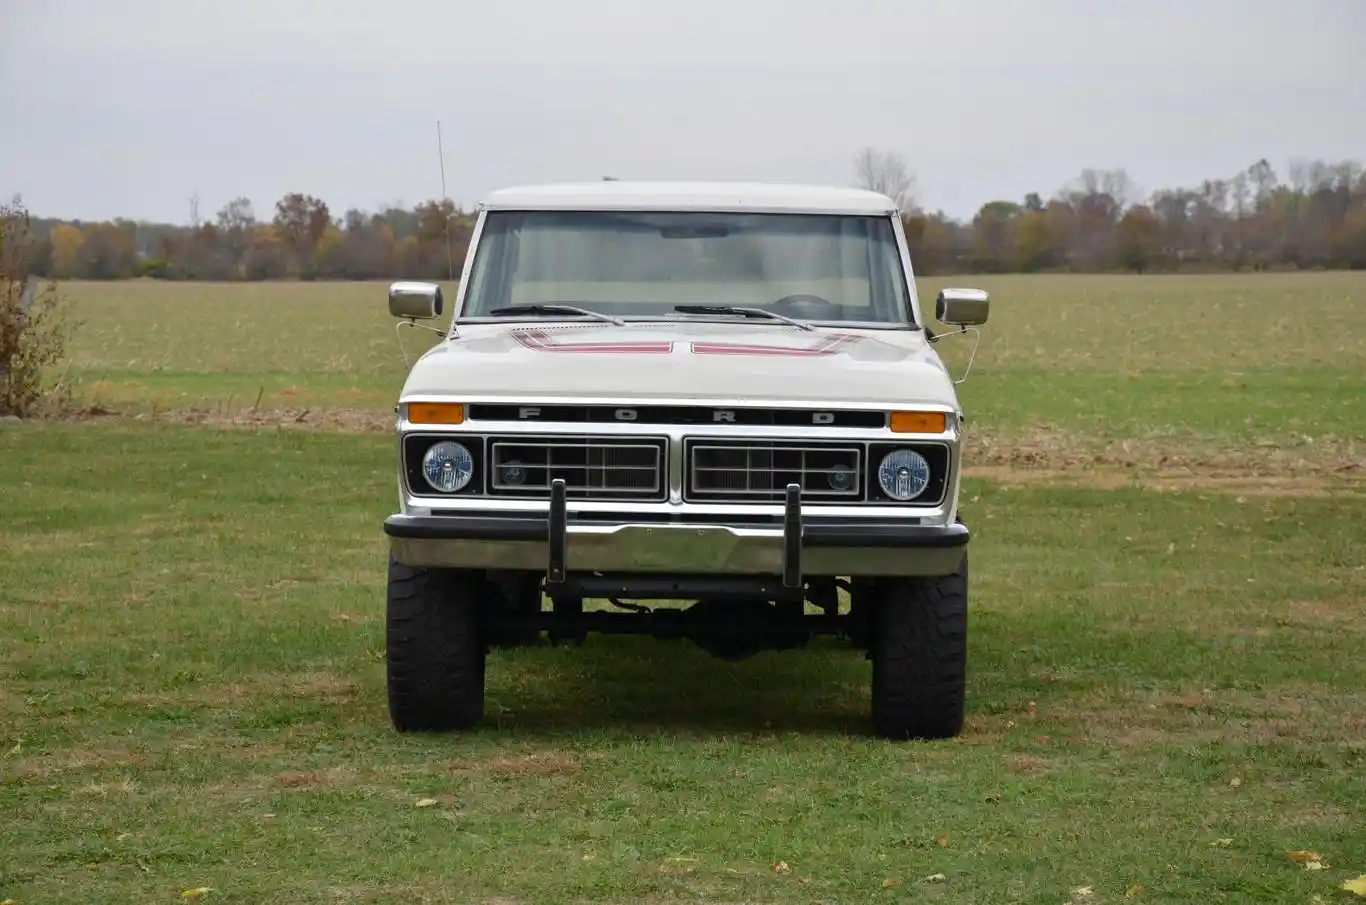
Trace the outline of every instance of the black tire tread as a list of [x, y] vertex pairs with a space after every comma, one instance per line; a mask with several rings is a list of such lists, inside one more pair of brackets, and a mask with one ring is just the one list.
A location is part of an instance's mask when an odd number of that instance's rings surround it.
[[938, 578], [890, 581], [880, 585], [872, 615], [871, 658], [873, 662], [872, 693], [872, 716], [875, 732], [885, 738], [901, 740], [953, 738], [961, 733], [964, 722], [967, 665], [968, 559], [966, 550], [958, 572]]
[[484, 709], [486, 647], [481, 636], [482, 574], [450, 570], [414, 568], [389, 558], [386, 632], [388, 700], [391, 722], [401, 732], [439, 731], [467, 729], [482, 721]]

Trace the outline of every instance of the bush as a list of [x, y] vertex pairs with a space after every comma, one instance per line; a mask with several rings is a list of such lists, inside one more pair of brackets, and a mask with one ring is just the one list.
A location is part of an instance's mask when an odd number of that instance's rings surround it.
[[169, 262], [161, 258], [148, 258], [139, 262], [135, 272], [138, 277], [157, 279], [167, 279], [171, 276]]
[[55, 282], [49, 281], [40, 288], [30, 277], [31, 247], [35, 240], [31, 233], [29, 214], [17, 196], [10, 204], [0, 205], [0, 415], [28, 416], [45, 396], [44, 379], [48, 369], [62, 360], [70, 326]]

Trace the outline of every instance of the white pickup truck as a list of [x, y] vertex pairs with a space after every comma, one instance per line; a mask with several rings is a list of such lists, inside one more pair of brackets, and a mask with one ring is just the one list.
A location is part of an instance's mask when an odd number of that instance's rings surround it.
[[[589, 631], [689, 638], [719, 658], [802, 646], [816, 634], [834, 634], [866, 652], [872, 664], [871, 725], [886, 739], [945, 739], [962, 731], [965, 696], [969, 530], [958, 517], [963, 413], [918, 299], [899, 213], [889, 197], [853, 189], [755, 184], [600, 182], [497, 190], [480, 207], [447, 331], [413, 366], [396, 405], [398, 510], [383, 523], [390, 545], [387, 611], [387, 673], [391, 720], [401, 732], [472, 728], [484, 715], [485, 654], [493, 647], [582, 640]], [[446, 299], [436, 283], [396, 282], [387, 293], [390, 313], [411, 323], [443, 317]], [[944, 289], [936, 298], [935, 317], [963, 332], [988, 320], [988, 296], [978, 289]]]

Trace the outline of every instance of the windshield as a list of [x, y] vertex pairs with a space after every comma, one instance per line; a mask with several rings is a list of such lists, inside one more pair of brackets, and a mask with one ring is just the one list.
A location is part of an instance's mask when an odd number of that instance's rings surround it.
[[492, 310], [519, 305], [573, 305], [604, 314], [621, 316], [678, 317], [675, 305], [709, 305], [760, 308], [803, 320], [905, 325], [910, 323], [908, 290], [890, 217], [842, 215], [662, 212], [494, 211], [487, 213], [475, 257], [462, 317], [489, 317]]

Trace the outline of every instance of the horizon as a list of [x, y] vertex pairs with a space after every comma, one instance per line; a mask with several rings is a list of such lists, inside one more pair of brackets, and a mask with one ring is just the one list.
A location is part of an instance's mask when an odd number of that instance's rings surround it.
[[[458, 199], [450, 198], [458, 213], [473, 215], [479, 204], [495, 191], [611, 181], [629, 184], [667, 183], [762, 184], [800, 188], [858, 188], [854, 180], [844, 184], [829, 182], [768, 182], [752, 180], [660, 180], [601, 177], [597, 179], [570, 179], [538, 183], [515, 183], [497, 186], [480, 198], [462, 204]], [[963, 213], [922, 208], [912, 211], [902, 211], [903, 216], [912, 213], [944, 218], [968, 226], [984, 205], [1001, 202], [1023, 204], [1030, 192], [1037, 193], [1045, 204], [1052, 200], [1062, 200], [1068, 189], [1075, 189], [1080, 172], [1052, 191], [1029, 190], [1014, 198], [987, 198]], [[184, 227], [190, 226], [190, 217], [164, 220], [123, 215], [104, 218], [56, 215], [35, 209], [26, 198], [20, 197], [23, 205], [33, 219], [71, 223], [130, 222], [138, 225]], [[1196, 190], [1203, 181], [1227, 180], [1248, 170], [1247, 166], [1234, 173], [1211, 175], [1184, 185], [1146, 187], [1122, 166], [1112, 171], [1125, 173], [1130, 179], [1131, 190], [1127, 200], [1119, 199], [1122, 207], [1151, 204], [1153, 193], [1179, 189]], [[421, 205], [444, 200], [439, 191], [427, 197], [384, 201], [375, 206], [333, 207], [326, 197], [313, 195], [328, 205], [333, 221], [340, 221], [347, 212], [354, 209], [369, 215], [378, 215], [387, 210], [411, 211]], [[199, 204], [198, 215], [201, 221], [210, 222], [225, 205], [241, 198], [247, 198], [260, 222], [269, 222], [271, 208], [285, 195], [264, 201], [244, 195], [228, 196], [221, 203]], [[1356, 164], [1360, 170], [1366, 170], [1366, 154], [1362, 157], [1340, 160], [1311, 156], [1291, 158], [1281, 166], [1270, 160], [1266, 160], [1282, 186], [1286, 184], [1290, 173], [1297, 163], [1321, 163], [1330, 167], [1341, 164]], [[187, 213], [194, 194], [187, 198]]]

